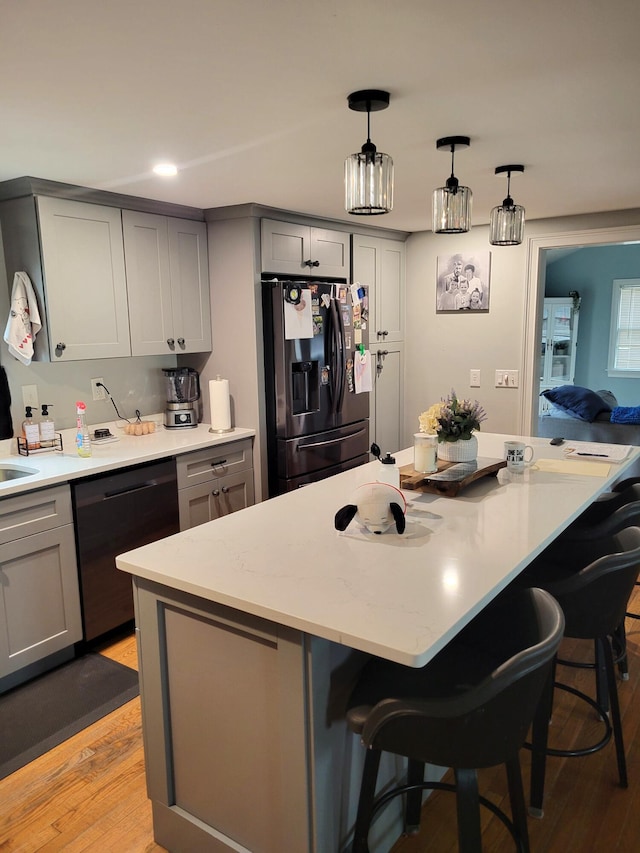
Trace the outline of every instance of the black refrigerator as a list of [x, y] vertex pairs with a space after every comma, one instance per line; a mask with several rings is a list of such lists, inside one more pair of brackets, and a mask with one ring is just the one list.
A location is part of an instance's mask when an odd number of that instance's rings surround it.
[[369, 421], [370, 355], [368, 349], [368, 294], [366, 288], [349, 285], [344, 282], [277, 280], [262, 281], [265, 365], [269, 492], [272, 497], [369, 461]]

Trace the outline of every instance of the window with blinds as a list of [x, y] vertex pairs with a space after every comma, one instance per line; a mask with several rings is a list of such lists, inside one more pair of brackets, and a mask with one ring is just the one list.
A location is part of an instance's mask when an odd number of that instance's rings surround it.
[[608, 376], [627, 377], [640, 377], [640, 279], [626, 279], [624, 280], [614, 280], [612, 284], [612, 303], [608, 369]]

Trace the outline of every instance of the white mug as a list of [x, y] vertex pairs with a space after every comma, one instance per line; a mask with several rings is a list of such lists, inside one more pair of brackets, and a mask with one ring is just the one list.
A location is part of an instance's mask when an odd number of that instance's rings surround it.
[[[506, 441], [504, 444], [504, 453], [507, 464], [507, 469], [512, 472], [519, 473], [523, 472], [526, 465], [530, 464], [533, 460], [534, 452], [533, 448], [520, 441]], [[529, 452], [528, 459], [526, 453]]]

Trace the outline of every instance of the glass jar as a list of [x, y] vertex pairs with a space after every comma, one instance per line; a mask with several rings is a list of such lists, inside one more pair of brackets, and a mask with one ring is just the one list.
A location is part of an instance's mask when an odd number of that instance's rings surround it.
[[419, 473], [432, 473], [437, 471], [437, 447], [438, 441], [437, 436], [425, 433], [416, 433], [414, 436], [414, 470]]

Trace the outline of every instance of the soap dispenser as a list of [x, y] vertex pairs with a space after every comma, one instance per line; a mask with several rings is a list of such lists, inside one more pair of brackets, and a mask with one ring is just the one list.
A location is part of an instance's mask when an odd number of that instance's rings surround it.
[[40, 448], [39, 431], [38, 423], [33, 418], [31, 406], [26, 406], [25, 411], [25, 418], [22, 425], [23, 436], [28, 450], [34, 450]]
[[41, 411], [42, 416], [39, 424], [40, 442], [41, 447], [51, 447], [55, 446], [55, 425], [53, 420], [49, 415], [48, 409], [51, 407], [51, 404], [42, 404]]

